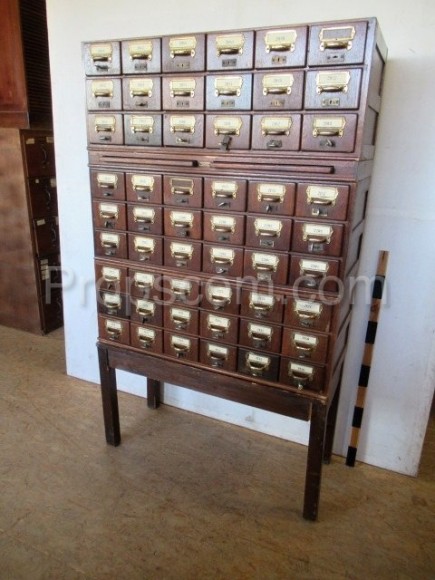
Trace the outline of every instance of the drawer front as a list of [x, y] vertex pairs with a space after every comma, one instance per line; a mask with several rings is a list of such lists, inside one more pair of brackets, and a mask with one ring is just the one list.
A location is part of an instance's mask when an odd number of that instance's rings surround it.
[[128, 345], [130, 341], [130, 326], [128, 320], [116, 319], [100, 315], [98, 315], [98, 319], [99, 337], [105, 340], [109, 340], [118, 343]]
[[150, 174], [144, 174], [126, 173], [126, 180], [127, 200], [133, 202], [144, 202], [154, 204], [162, 204], [162, 178], [160, 175]]
[[282, 327], [280, 326], [268, 324], [258, 321], [241, 319], [240, 324], [240, 335], [239, 344], [252, 349], [263, 351], [279, 353], [281, 349], [281, 341]]
[[276, 150], [284, 150], [295, 151], [299, 150], [300, 144], [301, 115], [278, 115], [273, 114], [269, 115], [253, 115], [252, 140], [252, 148], [271, 151]]
[[130, 74], [159, 73], [161, 70], [161, 42], [160, 38], [145, 38], [141, 39], [127, 40], [121, 43], [122, 69], [124, 74]]
[[42, 328], [45, 333], [47, 333], [62, 326], [63, 324], [63, 312], [62, 291], [59, 289], [51, 291], [50, 297], [49, 301], [47, 297], [42, 298]]
[[367, 30], [367, 22], [362, 21], [360, 22], [352, 22], [348, 24], [341, 23], [336, 25], [316, 25], [310, 27], [309, 40], [309, 51], [308, 64], [311, 66], [322, 65], [329, 66], [334, 65], [361, 64], [364, 60], [365, 47]]
[[284, 318], [284, 324], [290, 326], [304, 330], [312, 330], [324, 332], [330, 332], [332, 324], [332, 307], [317, 300], [311, 300], [307, 297], [289, 298], [286, 306]]
[[121, 266], [110, 264], [110, 262], [103, 262], [97, 261], [95, 264], [95, 269], [96, 287], [100, 290], [121, 293], [125, 293], [127, 290], [127, 268]]
[[164, 352], [165, 354], [181, 360], [192, 361], [197, 361], [198, 359], [199, 342], [198, 338], [181, 334], [168, 332], [164, 331]]
[[124, 78], [122, 82], [123, 98], [123, 110], [146, 111], [158, 111], [162, 109], [161, 82], [159, 77], [149, 76], [151, 77], [142, 77]]
[[162, 40], [162, 66], [163, 72], [178, 72], [201, 71], [205, 69], [205, 34], [190, 35], [173, 37], [164, 37]]
[[201, 337], [221, 342], [238, 344], [238, 318], [234, 316], [229, 316], [214, 312], [209, 312], [202, 310], [200, 317], [200, 331]]
[[285, 251], [289, 251], [292, 225], [292, 220], [285, 218], [272, 218], [261, 216], [247, 216], [246, 239], [246, 245], [261, 249], [272, 249]]
[[111, 201], [93, 201], [92, 205], [93, 207], [93, 220], [96, 228], [112, 230], [126, 230], [126, 207], [124, 203], [119, 203]]
[[251, 290], [244, 288], [241, 292], [241, 315], [252, 319], [261, 323], [281, 323], [283, 318], [283, 303], [282, 296], [257, 289]]
[[[46, 257], [37, 260], [37, 273], [39, 280], [40, 287], [42, 296], [51, 292], [56, 292], [56, 288], [59, 290], [62, 282], [62, 271], [59, 254], [51, 254]], [[62, 300], [62, 295], [60, 297]]]
[[53, 218], [40, 218], [33, 221], [35, 235], [36, 251], [39, 256], [55, 252], [59, 250], [59, 229], [57, 221], [57, 218]]
[[108, 199], [118, 201], [125, 201], [125, 187], [124, 172], [117, 172], [110, 170], [104, 171], [90, 170], [91, 192], [93, 197]]
[[130, 234], [129, 233], [128, 238], [129, 250], [128, 248], [129, 259], [150, 264], [161, 265], [163, 262], [163, 240], [161, 237], [153, 236], [146, 236]]
[[164, 275], [163, 284], [164, 300], [170, 304], [181, 306], [187, 306], [194, 307], [198, 306], [200, 299], [199, 295], [200, 291], [200, 282], [194, 277], [190, 276], [180, 277], [181, 278]]
[[235, 215], [221, 214], [213, 212], [204, 212], [203, 218], [204, 236], [204, 240], [211, 242], [221, 242], [230, 244], [241, 245], [244, 243], [244, 227], [245, 217], [242, 215]]
[[163, 332], [161, 329], [146, 325], [142, 325], [132, 322], [130, 325], [130, 338], [131, 346], [144, 350], [150, 353], [156, 353], [160, 354], [163, 353]]
[[230, 75], [207, 75], [206, 104], [207, 110], [250, 110], [252, 101], [252, 74], [232, 74]]
[[313, 222], [309, 222], [298, 220], [294, 220], [293, 226], [292, 247], [292, 251], [324, 256], [340, 256], [341, 254], [344, 232], [344, 224], [336, 224]]
[[328, 152], [334, 153], [341, 152], [350, 152], [354, 151], [358, 115], [346, 114], [341, 115], [304, 115], [302, 134], [302, 150]]
[[240, 276], [243, 266], [243, 249], [209, 244], [204, 244], [203, 249], [203, 272], [225, 276], [230, 276], [235, 277]]
[[102, 75], [104, 76], [117, 75], [121, 73], [121, 69], [120, 46], [119, 42], [98, 42], [94, 43], [87, 43], [83, 45], [84, 66], [86, 75]]
[[125, 145], [132, 145], [157, 146], [162, 146], [162, 116], [153, 114], [146, 115], [126, 114], [124, 117], [124, 125]]
[[204, 178], [204, 207], [208, 209], [238, 211], [245, 211], [246, 207], [247, 187], [247, 181], [230, 178], [218, 179]]
[[344, 185], [327, 185], [312, 183], [299, 183], [297, 187], [296, 210], [296, 216], [301, 217], [321, 219], [346, 220], [348, 211], [349, 195], [349, 187]]
[[292, 285], [297, 285], [298, 288], [303, 288], [319, 290], [326, 292], [336, 292], [340, 290], [338, 283], [338, 279], [340, 274], [340, 264], [339, 260], [322, 258], [318, 259], [307, 256], [303, 256], [291, 255], [289, 282]]
[[291, 216], [294, 212], [296, 184], [291, 182], [270, 182], [253, 180], [249, 181], [248, 198], [248, 211], [255, 213], [263, 213], [271, 215], [278, 215]]
[[52, 214], [57, 215], [57, 196], [56, 179], [54, 178], [31, 178], [28, 182], [32, 213], [33, 217], [37, 217]]
[[237, 348], [233, 346], [218, 344], [204, 340], [200, 340], [200, 362], [205, 365], [209, 366], [216, 369], [220, 369], [233, 372], [236, 371], [237, 363]]
[[273, 253], [259, 252], [255, 250], [249, 250], [245, 250], [244, 269], [244, 276], [251, 276], [260, 282], [269, 283], [273, 283], [283, 285], [287, 283], [288, 260], [288, 255], [283, 253]]
[[254, 110], [271, 110], [275, 111], [292, 110], [298, 110], [302, 109], [304, 85], [304, 71], [281, 71], [279, 72], [263, 72], [254, 74], [253, 105]]
[[283, 331], [282, 354], [290, 358], [309, 362], [322, 363], [326, 362], [328, 350], [328, 337], [325, 335], [297, 330], [284, 327]]
[[255, 64], [256, 68], [273, 68], [296, 67], [303, 67], [305, 64], [307, 48], [307, 27], [292, 27], [290, 28], [275, 28], [256, 32], [256, 41]]
[[295, 360], [283, 357], [281, 360], [281, 364], [279, 382], [296, 388], [299, 390], [306, 390], [319, 392], [323, 390], [324, 386], [325, 371], [324, 367], [310, 364], [304, 361]]
[[144, 232], [155, 235], [161, 235], [163, 232], [163, 227], [162, 208], [153, 206], [153, 205], [128, 204], [127, 208], [128, 229], [133, 232]]
[[131, 300], [131, 320], [143, 324], [162, 327], [163, 322], [163, 306], [156, 301], [148, 299], [132, 297]]
[[201, 256], [202, 250], [201, 243], [198, 242], [169, 240], [165, 240], [164, 251], [164, 264], [169, 267], [184, 270], [201, 271], [202, 255]]
[[164, 131], [163, 142], [165, 146], [188, 147], [195, 147], [199, 148], [203, 147], [204, 139], [204, 115], [194, 114], [190, 115], [182, 114], [164, 114]]
[[45, 176], [50, 177], [55, 175], [55, 165], [54, 140], [52, 135], [36, 135], [38, 134], [29, 135], [26, 133], [24, 137], [24, 141], [26, 160], [27, 177], [40, 177]]
[[87, 80], [86, 84], [87, 106], [88, 110], [122, 110], [122, 101], [121, 80], [118, 78], [101, 78], [99, 79]]
[[308, 109], [332, 110], [337, 109], [357, 109], [359, 106], [359, 101], [362, 69], [358, 69], [328, 70], [308, 71], [306, 79], [305, 102], [305, 108]]
[[176, 111], [183, 110], [204, 110], [204, 77], [196, 75], [184, 76], [175, 75], [171, 77], [164, 77], [162, 90], [163, 92], [163, 109]]
[[202, 238], [202, 216], [200, 210], [185, 210], [166, 208], [164, 210], [164, 227], [165, 235], [180, 238], [198, 240]]
[[237, 288], [230, 285], [224, 280], [213, 279], [202, 284], [202, 296], [201, 307], [206, 309], [211, 310], [220, 315], [223, 314], [238, 314], [239, 310], [239, 294]]
[[279, 356], [273, 354], [242, 348], [238, 348], [238, 372], [258, 379], [262, 379], [270, 381], [277, 381], [279, 373]]
[[123, 130], [123, 120], [121, 114], [106, 113], [108, 114], [88, 114], [88, 137], [90, 143], [101, 144], [105, 144], [122, 145], [124, 141]]
[[94, 234], [95, 246], [95, 252], [97, 256], [106, 257], [110, 257], [122, 259], [127, 259], [127, 234], [118, 232], [112, 232], [96, 230]]
[[178, 305], [167, 305], [163, 307], [164, 325], [165, 330], [190, 334], [197, 335], [199, 330], [199, 314], [198, 310], [188, 308]]
[[157, 301], [162, 299], [162, 275], [151, 270], [147, 269], [128, 268], [128, 278], [130, 294], [133, 297]]
[[206, 148], [229, 150], [238, 149], [250, 149], [250, 115], [207, 115], [206, 128]]
[[202, 200], [203, 196], [202, 185], [202, 178], [198, 177], [193, 177], [177, 176], [164, 176], [164, 204], [197, 208], [202, 208]]
[[123, 318], [130, 318], [130, 303], [128, 295], [117, 292], [109, 292], [101, 289], [98, 294], [97, 307], [98, 312], [101, 314]]
[[252, 68], [253, 62], [254, 31], [232, 31], [228, 33], [210, 34], [207, 35], [207, 70], [225, 70], [248, 69]]

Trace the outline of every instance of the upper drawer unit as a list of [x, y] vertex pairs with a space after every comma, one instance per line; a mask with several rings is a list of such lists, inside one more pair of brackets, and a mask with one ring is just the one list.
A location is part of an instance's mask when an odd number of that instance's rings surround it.
[[207, 70], [225, 70], [248, 69], [252, 68], [253, 60], [254, 31], [243, 31], [239, 32], [207, 34]]
[[310, 27], [308, 65], [313, 66], [326, 65], [324, 66], [339, 65], [359, 64], [364, 61], [367, 27], [367, 22], [362, 21], [360, 22], [351, 22], [347, 24], [331, 25], [315, 25]]
[[121, 73], [121, 69], [120, 46], [119, 42], [97, 42], [95, 43], [85, 43], [83, 46], [85, 71], [86, 75], [102, 75], [106, 76], [111, 75], [116, 75]]
[[164, 37], [162, 40], [162, 66], [163, 72], [179, 72], [202, 71], [205, 69], [205, 34], [197, 34], [184, 36]]
[[280, 28], [257, 31], [256, 38], [255, 64], [256, 68], [304, 67], [306, 61], [307, 31], [306, 27], [294, 27], [289, 28]]
[[147, 38], [143, 39], [135, 39], [121, 42], [122, 58], [122, 69], [124, 74], [134, 74], [157, 73], [161, 72], [161, 42], [159, 38]]

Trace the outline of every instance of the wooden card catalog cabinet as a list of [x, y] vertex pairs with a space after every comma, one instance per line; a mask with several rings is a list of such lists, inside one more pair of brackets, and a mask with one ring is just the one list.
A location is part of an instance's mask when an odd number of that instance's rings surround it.
[[148, 377], [148, 404], [158, 407], [160, 382], [168, 382], [291, 417], [311, 421], [303, 517], [316, 520], [322, 460], [330, 458], [341, 377], [350, 320], [349, 280], [357, 273], [374, 150], [386, 51], [376, 18], [353, 21], [290, 25], [254, 30], [237, 30], [84, 43], [83, 50], [87, 78], [89, 158], [95, 229], [96, 272], [99, 279], [99, 354], [107, 442], [120, 444], [114, 368], [125, 369]]

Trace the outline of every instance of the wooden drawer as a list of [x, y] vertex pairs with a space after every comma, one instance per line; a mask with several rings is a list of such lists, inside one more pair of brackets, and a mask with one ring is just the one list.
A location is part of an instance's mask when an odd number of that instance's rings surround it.
[[53, 176], [52, 178], [30, 178], [28, 181], [29, 192], [32, 214], [33, 218], [46, 215], [57, 215], [58, 208], [57, 201], [57, 195], [56, 180]]
[[272, 322], [281, 323], [283, 316], [283, 297], [280, 295], [275, 295], [271, 292], [264, 291], [260, 289], [251, 290], [244, 287], [241, 292], [241, 315], [251, 318], [260, 322]]
[[164, 114], [164, 129], [163, 142], [165, 146], [188, 147], [195, 147], [199, 148], [203, 147], [204, 139], [204, 115], [196, 114]]
[[260, 282], [271, 283], [282, 285], [287, 284], [288, 256], [286, 253], [273, 253], [259, 252], [255, 250], [246, 249], [245, 252], [244, 267], [243, 272], [245, 277], [249, 275]]
[[95, 253], [97, 256], [118, 258], [123, 259], [127, 259], [127, 234], [116, 232], [100, 231], [96, 230], [94, 234], [95, 246]]
[[252, 149], [296, 151], [300, 149], [301, 115], [283, 115], [271, 114], [269, 115], [253, 115], [252, 138]]
[[163, 306], [156, 301], [148, 299], [132, 297], [131, 300], [131, 320], [138, 322], [141, 324], [147, 324], [161, 327], [163, 322]]
[[230, 276], [235, 277], [240, 276], [243, 266], [243, 248], [236, 248], [219, 245], [204, 244], [203, 249], [203, 272], [225, 276]]
[[93, 211], [93, 221], [96, 228], [112, 230], [125, 230], [127, 225], [126, 214], [126, 207], [124, 203], [119, 203], [107, 200], [107, 201], [92, 201]]
[[97, 289], [106, 291], [117, 292], [127, 292], [127, 268], [106, 262], [95, 261], [95, 276]]
[[349, 186], [343, 185], [328, 185], [312, 183], [300, 183], [297, 185], [296, 214], [299, 217], [338, 220], [346, 220], [348, 212], [349, 194]]
[[336, 25], [332, 24], [318, 25], [310, 26], [309, 41], [309, 47], [308, 66], [314, 66], [325, 65], [325, 66], [353, 64], [359, 64], [364, 61], [365, 47], [367, 28], [367, 22], [362, 21], [358, 22], [350, 22], [347, 24], [341, 22]]
[[229, 178], [219, 179], [204, 178], [204, 207], [208, 209], [239, 211], [245, 211], [246, 207], [247, 182], [244, 180]]
[[85, 43], [83, 46], [83, 50], [84, 66], [86, 75], [102, 75], [104, 76], [117, 75], [121, 73], [121, 69], [120, 46], [119, 42], [105, 42], [89, 43]]
[[204, 240], [211, 242], [221, 242], [230, 244], [241, 245], [244, 243], [244, 236], [245, 232], [244, 227], [245, 217], [242, 215], [235, 215], [221, 214], [213, 212], [204, 212], [203, 216], [204, 222], [203, 226], [204, 230]]
[[128, 295], [118, 292], [110, 292], [105, 290], [101, 290], [98, 292], [97, 311], [101, 314], [123, 318], [129, 318], [130, 314], [130, 303]]
[[125, 187], [124, 172], [117, 172], [109, 169], [104, 171], [90, 170], [91, 192], [93, 197], [102, 198], [118, 201], [125, 201]]
[[305, 99], [305, 109], [319, 109], [323, 110], [332, 109], [356, 109], [359, 107], [360, 89], [362, 74], [362, 69], [357, 68], [355, 69], [339, 69], [311, 71], [307, 72], [306, 80]]
[[252, 216], [247, 216], [246, 237], [246, 245], [262, 249], [272, 249], [285, 251], [289, 251], [292, 225], [292, 220], [285, 218], [275, 218]]
[[281, 71], [279, 72], [263, 72], [254, 74], [253, 105], [253, 110], [271, 110], [275, 111], [294, 110], [298, 110], [302, 109], [304, 85], [304, 71]]
[[225, 70], [248, 69], [252, 68], [253, 64], [254, 44], [254, 32], [244, 30], [239, 32], [235, 31], [207, 35], [207, 70]]
[[47, 218], [41, 218], [33, 220], [33, 224], [35, 236], [36, 253], [39, 256], [59, 251], [59, 236], [58, 217], [49, 217]]
[[230, 75], [207, 75], [206, 106], [207, 110], [250, 110], [252, 101], [252, 74], [232, 74]]
[[309, 151], [329, 152], [333, 153], [344, 152], [351, 152], [354, 150], [358, 116], [353, 114], [333, 115], [310, 115], [304, 115], [302, 134], [302, 150]]
[[233, 372], [236, 371], [237, 363], [237, 348], [233, 346], [218, 344], [200, 339], [200, 362], [213, 368], [220, 369]]
[[303, 67], [305, 65], [307, 46], [307, 27], [287, 27], [285, 28], [276, 28], [257, 31], [256, 36], [255, 67], [260, 68]]
[[200, 300], [199, 293], [200, 284], [197, 278], [191, 276], [179, 277], [181, 278], [165, 275], [163, 279], [163, 284], [164, 300], [170, 304], [190, 306], [198, 306]]
[[132, 74], [157, 73], [161, 72], [161, 42], [160, 38], [141, 38], [143, 39], [126, 40], [121, 43], [122, 70], [124, 74]]
[[163, 332], [161, 329], [146, 325], [137, 324], [132, 322], [130, 325], [130, 340], [131, 346], [144, 350], [149, 353], [156, 353], [160, 354], [163, 353]]
[[329, 332], [332, 325], [332, 318], [333, 310], [332, 306], [318, 300], [312, 300], [308, 297], [302, 295], [297, 298], [289, 298], [285, 311], [284, 320], [285, 325], [306, 330], [313, 330], [323, 332]]
[[224, 279], [220, 280], [214, 278], [202, 283], [202, 298], [201, 307], [210, 310], [217, 312], [220, 314], [238, 314], [239, 310], [239, 293], [237, 288], [230, 285]]
[[162, 275], [149, 270], [150, 269], [144, 269], [128, 268], [128, 277], [130, 293], [132, 297], [142, 298], [150, 300], [160, 300], [162, 296]]
[[206, 148], [229, 150], [238, 149], [250, 149], [250, 115], [234, 115], [207, 115], [206, 126]]
[[164, 251], [164, 262], [165, 266], [184, 270], [201, 271], [202, 255], [202, 247], [200, 242], [193, 242], [170, 240], [165, 240]]
[[328, 336], [316, 333], [308, 332], [302, 332], [298, 330], [284, 327], [283, 331], [282, 354], [290, 358], [303, 361], [319, 363], [326, 363], [328, 351]]
[[249, 181], [248, 198], [248, 211], [255, 213], [263, 213], [273, 215], [278, 215], [291, 216], [294, 212], [296, 184], [291, 182], [284, 181], [280, 182], [267, 182], [254, 180]]
[[62, 293], [61, 289], [51, 290], [50, 295], [43, 296], [41, 299], [41, 313], [42, 321], [41, 325], [43, 332], [47, 333], [63, 325], [63, 312]]
[[270, 381], [277, 381], [279, 373], [279, 356], [243, 348], [238, 348], [238, 372], [253, 377]]
[[153, 236], [146, 236], [130, 234], [128, 236], [129, 251], [128, 251], [129, 259], [147, 263], [148, 264], [152, 264], [161, 265], [163, 262], [163, 240], [161, 237]]
[[299, 220], [294, 220], [293, 225], [293, 229], [292, 244], [291, 248], [293, 252], [297, 252], [306, 253], [323, 256], [335, 256], [337, 257], [341, 255], [344, 233], [344, 224], [336, 224], [313, 222], [307, 222]]
[[187, 76], [181, 75], [175, 75], [171, 77], [164, 77], [162, 82], [163, 100], [163, 109], [176, 111], [183, 110], [197, 110], [202, 111], [204, 108], [204, 76], [192, 75]]
[[238, 344], [238, 318], [234, 316], [229, 316], [203, 310], [200, 316], [200, 331], [201, 337], [221, 342]]
[[161, 235], [163, 232], [162, 208], [151, 205], [133, 204], [127, 204], [128, 227], [129, 231], [136, 232], [144, 232], [155, 235]]
[[122, 100], [121, 79], [117, 78], [98, 78], [100, 79], [87, 80], [86, 84], [87, 106], [88, 110], [122, 110]]
[[162, 68], [163, 72], [179, 72], [202, 71], [205, 69], [205, 34], [190, 35], [167, 37], [163, 37], [162, 42]]
[[133, 202], [144, 202], [154, 204], [162, 204], [162, 179], [161, 175], [149, 174], [126, 173], [126, 180], [127, 200]]
[[124, 117], [124, 123], [125, 145], [132, 145], [157, 146], [162, 146], [162, 115], [150, 114], [145, 115], [141, 114], [126, 114]]
[[177, 332], [181, 332], [189, 334], [198, 335], [199, 325], [199, 312], [197, 309], [193, 309], [178, 305], [165, 305], [163, 309], [164, 325], [165, 330]]
[[276, 325], [266, 324], [262, 322], [244, 319], [240, 319], [240, 333], [239, 344], [249, 348], [263, 351], [279, 353], [281, 349], [281, 341], [282, 327]]
[[158, 111], [162, 109], [161, 81], [159, 77], [152, 76], [148, 77], [140, 76], [142, 77], [124, 78], [122, 82], [123, 100], [123, 110], [146, 111]]
[[164, 352], [168, 355], [182, 360], [193, 361], [197, 361], [198, 359], [199, 342], [198, 338], [177, 333], [172, 333], [164, 331]]
[[51, 177], [55, 175], [55, 165], [54, 140], [52, 135], [46, 135], [27, 133], [23, 133], [23, 140], [25, 149], [27, 177], [42, 177], [44, 176]]
[[106, 113], [108, 114], [88, 114], [88, 138], [90, 143], [101, 144], [105, 144], [122, 145], [124, 141], [123, 130], [123, 120], [121, 114]]
[[99, 338], [106, 340], [110, 340], [117, 343], [128, 345], [130, 341], [130, 325], [127, 320], [115, 319], [109, 317], [98, 315]]
[[316, 259], [306, 256], [292, 255], [290, 262], [290, 272], [289, 281], [290, 285], [296, 285], [297, 288], [303, 288], [320, 290], [326, 292], [336, 292], [340, 290], [338, 283], [338, 279], [340, 274], [340, 264], [339, 260], [333, 259]]
[[[56, 292], [61, 287], [62, 279], [62, 270], [60, 260], [60, 254], [56, 253], [47, 255], [46, 257], [37, 259], [37, 274], [42, 296], [43, 295], [48, 294], [52, 292]], [[62, 296], [60, 296], [61, 300]]]
[[175, 237], [198, 240], [202, 239], [202, 216], [200, 210], [184, 210], [165, 208], [164, 211], [164, 229], [165, 235]]
[[196, 208], [201, 208], [203, 195], [202, 186], [202, 177], [168, 176], [164, 175], [164, 203], [168, 205], [185, 206]]
[[282, 357], [281, 361], [280, 370], [279, 382], [296, 388], [299, 390], [306, 390], [319, 392], [323, 390], [324, 387], [325, 371], [324, 367], [312, 364], [308, 364], [304, 361], [294, 360], [288, 358]]

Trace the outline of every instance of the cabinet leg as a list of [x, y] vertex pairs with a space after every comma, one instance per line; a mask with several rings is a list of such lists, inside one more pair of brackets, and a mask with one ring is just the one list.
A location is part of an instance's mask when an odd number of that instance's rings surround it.
[[326, 406], [313, 404], [310, 429], [305, 487], [303, 517], [306, 519], [315, 521], [317, 518], [320, 493], [323, 458], [325, 439], [327, 410]]
[[98, 344], [99, 367], [100, 371], [101, 390], [105, 431], [106, 439], [107, 443], [117, 447], [121, 443], [119, 416], [117, 390], [115, 369], [109, 366], [107, 348]]
[[331, 459], [335, 430], [336, 423], [340, 389], [340, 385], [338, 385], [332, 402], [327, 416], [327, 420], [323, 460], [325, 464], [329, 464]]
[[154, 379], [148, 378], [147, 381], [147, 404], [149, 408], [153, 409], [157, 409], [160, 405], [161, 385], [160, 381]]

